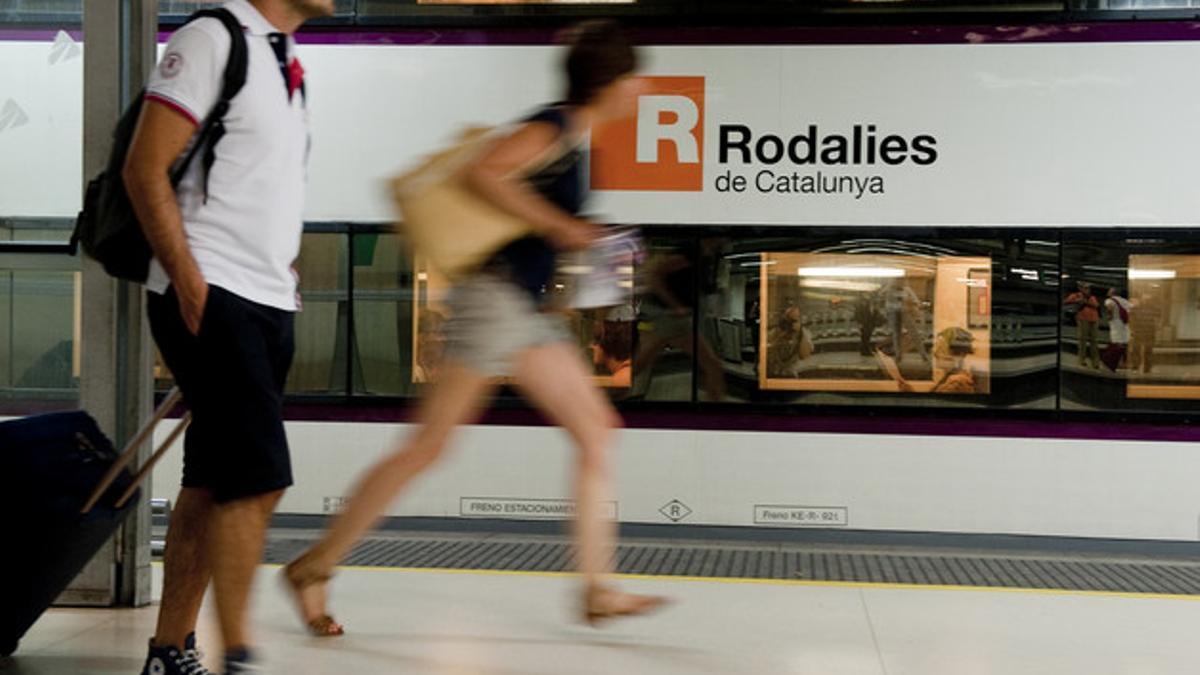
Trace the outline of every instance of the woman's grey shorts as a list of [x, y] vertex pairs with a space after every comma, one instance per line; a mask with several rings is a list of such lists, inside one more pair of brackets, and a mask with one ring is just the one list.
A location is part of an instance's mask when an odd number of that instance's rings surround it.
[[513, 375], [515, 356], [529, 348], [557, 342], [573, 342], [562, 315], [540, 312], [527, 292], [508, 280], [489, 272], [480, 272], [469, 277], [452, 288], [447, 301], [451, 315], [446, 327], [447, 348], [446, 359], [469, 367], [489, 377]]

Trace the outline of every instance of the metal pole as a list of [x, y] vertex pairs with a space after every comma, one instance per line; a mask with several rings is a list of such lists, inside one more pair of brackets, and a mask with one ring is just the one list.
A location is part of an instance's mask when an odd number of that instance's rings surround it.
[[[80, 405], [94, 416], [119, 447], [149, 415], [151, 399], [150, 343], [144, 315], [141, 287], [111, 279], [93, 260], [82, 260], [81, 366]], [[84, 0], [85, 71], [84, 76], [84, 184], [104, 167], [111, 149], [112, 131], [131, 94], [137, 91], [155, 59], [156, 3], [150, 0]], [[143, 605], [150, 601], [149, 508], [148, 491], [143, 504], [112, 543], [107, 544], [60, 599], [60, 603], [94, 605]]]
[[[120, 444], [129, 440], [150, 417], [153, 411], [153, 347], [145, 312], [145, 291], [140, 285], [123, 282], [118, 285], [119, 354], [118, 359], [119, 397], [123, 405], [123, 413], [118, 420], [118, 436]], [[150, 504], [152, 477], [143, 484], [137, 515], [128, 521], [121, 534], [117, 582], [117, 603], [126, 606], [143, 606], [151, 603], [151, 555], [150, 538], [152, 525]], [[122, 111], [141, 90], [157, 60], [158, 0], [129, 0], [123, 4], [126, 12], [123, 23]], [[138, 456], [138, 466], [147, 461], [155, 445], [149, 442]]]

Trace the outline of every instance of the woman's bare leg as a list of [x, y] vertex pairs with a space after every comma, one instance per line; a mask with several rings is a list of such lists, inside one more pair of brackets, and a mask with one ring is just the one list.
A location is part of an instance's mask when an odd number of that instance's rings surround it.
[[447, 364], [431, 394], [422, 401], [418, 414], [418, 427], [395, 451], [372, 467], [359, 482], [344, 512], [338, 516], [322, 538], [288, 568], [293, 582], [300, 582], [299, 599], [306, 623], [323, 616], [326, 610], [325, 584], [317, 580], [327, 578], [333, 569], [382, 515], [405, 486], [442, 456], [451, 433], [457, 426], [476, 420], [493, 386], [490, 379], [467, 367]]
[[610, 401], [593, 384], [580, 356], [566, 343], [557, 343], [529, 349], [518, 357], [516, 369], [517, 384], [534, 405], [569, 433], [579, 449], [579, 461], [575, 484], [576, 509], [575, 534], [578, 550], [578, 568], [585, 582], [588, 617], [594, 613], [605, 616], [643, 612], [661, 604], [661, 599], [621, 594], [605, 589], [603, 583], [612, 572], [617, 523], [604, 517], [602, 507], [604, 502], [612, 498], [612, 471], [609, 460], [610, 449], [615, 439], [615, 431], [622, 423]]

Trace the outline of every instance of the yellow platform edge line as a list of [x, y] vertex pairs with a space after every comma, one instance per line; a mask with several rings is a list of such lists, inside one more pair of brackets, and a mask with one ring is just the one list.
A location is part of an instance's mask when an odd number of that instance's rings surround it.
[[[617, 574], [613, 578], [623, 580], [692, 583], [707, 583], [827, 588], [980, 592], [1036, 595], [1171, 600], [1200, 601], [1200, 595], [1087, 590], [1047, 589], [1007, 587], [869, 582], [856, 582], [791, 579], [772, 579], [662, 575]], [[425, 573], [546, 578], [566, 578], [579, 576], [573, 572], [528, 571], [400, 567], [339, 566], [339, 570], [384, 573]], [[277, 569], [283, 566], [278, 564], [263, 564], [268, 568]], [[153, 565], [162, 565], [158, 560]]]

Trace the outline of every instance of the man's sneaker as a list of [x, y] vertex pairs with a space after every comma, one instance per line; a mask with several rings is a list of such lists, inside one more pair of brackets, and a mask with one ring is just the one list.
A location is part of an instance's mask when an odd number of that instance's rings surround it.
[[194, 636], [190, 636], [183, 652], [172, 646], [155, 646], [151, 640], [147, 660], [141, 675], [214, 675], [201, 664], [199, 653], [195, 648], [195, 641]]
[[183, 656], [185, 660], [189, 660], [196, 663], [200, 663], [203, 658], [203, 652], [197, 646], [195, 632], [188, 634], [185, 639]]

